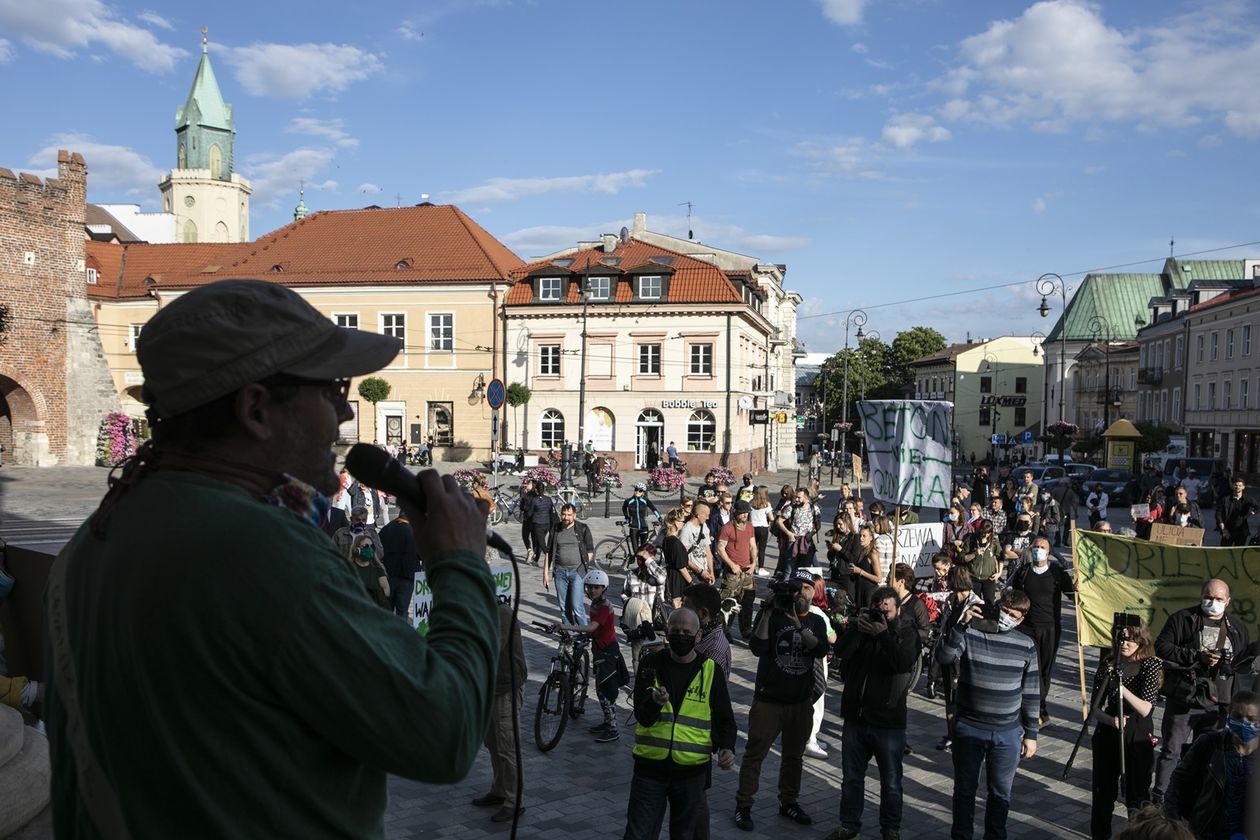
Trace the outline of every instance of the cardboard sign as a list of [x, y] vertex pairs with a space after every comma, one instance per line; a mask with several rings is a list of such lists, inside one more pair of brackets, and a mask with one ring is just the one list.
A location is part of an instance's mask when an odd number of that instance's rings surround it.
[[[423, 569], [415, 574], [412, 603], [413, 608], [412, 619], [414, 628], [422, 635], [427, 635], [433, 603], [433, 595], [424, 573]], [[512, 565], [491, 565], [490, 571], [495, 583], [497, 600], [501, 604], [511, 605], [515, 590]]]
[[1159, 523], [1152, 524], [1151, 541], [1176, 546], [1203, 546], [1204, 528], [1184, 527]]
[[1110, 634], [1114, 612], [1137, 613], [1146, 620], [1153, 637], [1158, 635], [1169, 615], [1181, 609], [1199, 605], [1203, 582], [1216, 577], [1229, 585], [1231, 593], [1230, 614], [1247, 626], [1255, 626], [1260, 615], [1260, 583], [1254, 570], [1260, 567], [1260, 547], [1189, 547], [1128, 538], [1096, 532], [1078, 530], [1074, 532], [1074, 552], [1078, 591], [1078, 626], [1082, 644], [1103, 647], [1111, 645]]
[[934, 555], [942, 549], [943, 533], [943, 523], [900, 524], [896, 530], [897, 552], [897, 563], [912, 565], [916, 577], [927, 577], [935, 575], [931, 562]]
[[942, 508], [948, 508], [952, 478], [953, 403], [940, 401], [902, 400], [859, 401], [860, 424], [865, 440], [872, 489], [876, 498], [890, 504]]
[[1150, 518], [1150, 506], [1148, 502], [1143, 504], [1135, 504], [1130, 506], [1130, 515], [1134, 520]]

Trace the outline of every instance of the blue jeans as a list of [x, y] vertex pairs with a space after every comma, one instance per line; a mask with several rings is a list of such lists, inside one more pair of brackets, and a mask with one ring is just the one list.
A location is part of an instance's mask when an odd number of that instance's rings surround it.
[[984, 836], [985, 840], [1006, 840], [1006, 825], [1014, 776], [1019, 762], [1023, 731], [1019, 725], [1002, 731], [991, 731], [977, 727], [960, 718], [956, 721], [952, 749], [955, 779], [953, 798], [953, 813], [952, 840], [969, 840], [973, 837], [975, 802], [981, 767], [985, 766], [988, 791]]
[[555, 568], [554, 573], [554, 580], [560, 608], [564, 617], [564, 623], [571, 625], [587, 625], [589, 620], [583, 601], [583, 577], [578, 568]]
[[903, 809], [902, 779], [903, 775], [903, 756], [906, 739], [906, 730], [872, 727], [857, 719], [845, 719], [842, 739], [842, 782], [840, 820], [844, 828], [861, 829], [865, 789], [865, 776], [871, 757], [875, 758], [881, 779], [879, 826], [883, 833], [899, 832]]

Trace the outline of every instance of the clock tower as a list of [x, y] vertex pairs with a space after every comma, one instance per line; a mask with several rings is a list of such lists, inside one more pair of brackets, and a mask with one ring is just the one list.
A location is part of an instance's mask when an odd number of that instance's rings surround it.
[[236, 173], [234, 166], [234, 141], [235, 131], [232, 107], [224, 102], [208, 55], [207, 29], [203, 27], [201, 59], [185, 104], [176, 111], [177, 166], [159, 184], [164, 211], [175, 215], [178, 242], [242, 242], [249, 240], [249, 197], [252, 192], [249, 182]]

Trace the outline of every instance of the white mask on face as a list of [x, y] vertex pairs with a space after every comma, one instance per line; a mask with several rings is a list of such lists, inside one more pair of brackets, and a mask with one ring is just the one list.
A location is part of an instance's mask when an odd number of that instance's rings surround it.
[[1042, 547], [1035, 547], [1032, 553], [1033, 559], [1036, 564], [1048, 564], [1049, 555], [1048, 550]]
[[1005, 611], [999, 613], [997, 621], [997, 625], [999, 632], [1008, 632], [1016, 627], [1018, 622]]
[[1225, 610], [1225, 604], [1210, 598], [1204, 598], [1202, 602], [1202, 609], [1205, 615], [1213, 619], [1220, 618], [1223, 614]]

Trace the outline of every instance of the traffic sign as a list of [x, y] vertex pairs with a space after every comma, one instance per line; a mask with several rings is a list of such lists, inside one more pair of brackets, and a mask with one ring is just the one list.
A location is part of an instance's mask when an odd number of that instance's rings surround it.
[[993, 434], [991, 437], [991, 443], [996, 444], [1005, 444], [1007, 441], [1007, 436], [1004, 434]]
[[768, 409], [753, 409], [748, 412], [750, 425], [759, 425], [769, 423], [770, 417], [770, 413]]
[[1023, 434], [1023, 441], [1025, 444], [1029, 444], [1033, 443], [1034, 437], [1032, 430], [1026, 430]]
[[491, 380], [486, 390], [486, 399], [490, 408], [496, 410], [501, 408], [505, 401], [505, 390], [504, 383], [499, 379], [496, 378]]

